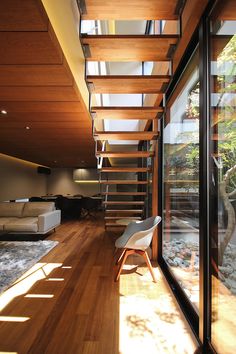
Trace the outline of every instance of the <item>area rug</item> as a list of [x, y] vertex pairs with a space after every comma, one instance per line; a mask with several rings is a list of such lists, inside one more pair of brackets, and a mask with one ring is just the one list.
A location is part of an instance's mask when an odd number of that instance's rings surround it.
[[37, 262], [53, 248], [58, 244], [58, 241], [44, 240], [43, 241], [27, 242], [21, 241], [23, 242], [0, 242], [0, 294], [9, 287]]

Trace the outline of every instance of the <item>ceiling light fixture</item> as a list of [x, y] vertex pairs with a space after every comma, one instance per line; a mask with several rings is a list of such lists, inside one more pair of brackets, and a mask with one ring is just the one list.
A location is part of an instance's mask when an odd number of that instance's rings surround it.
[[6, 115], [7, 113], [7, 111], [5, 110], [1, 110], [1, 114]]
[[26, 130], [30, 130], [30, 127], [28, 126], [25, 127]]

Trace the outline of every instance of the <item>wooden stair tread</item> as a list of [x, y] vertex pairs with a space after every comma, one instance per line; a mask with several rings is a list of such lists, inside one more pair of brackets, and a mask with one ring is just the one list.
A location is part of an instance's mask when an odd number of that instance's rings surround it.
[[91, 61], [113, 61], [117, 62], [122, 61], [137, 61], [137, 57], [139, 61], [170, 61], [169, 52], [170, 46], [176, 45], [179, 37], [178, 35], [91, 35], [83, 34], [81, 37], [81, 41], [83, 45], [85, 57]]
[[91, 112], [95, 119], [110, 119], [108, 120], [116, 119], [139, 119], [146, 120], [150, 119], [151, 120], [156, 119], [157, 114], [163, 112], [163, 108], [161, 107], [125, 107], [103, 106], [99, 107], [95, 106], [91, 108]]
[[104, 167], [99, 170], [101, 172], [146, 172], [151, 171], [151, 169], [146, 167]]
[[154, 151], [122, 151], [118, 152], [106, 151], [97, 151], [96, 154], [96, 156], [104, 157], [109, 158], [134, 158], [149, 157], [153, 157], [154, 155]]
[[132, 184], [139, 185], [148, 184], [148, 181], [144, 181], [128, 180], [113, 180], [105, 181], [107, 180], [103, 180], [99, 182], [102, 184]]
[[124, 132], [120, 131], [106, 132], [100, 132], [98, 131], [94, 133], [94, 139], [97, 140], [152, 140], [158, 136], [158, 132], [142, 131], [136, 131]]
[[144, 201], [103, 201], [102, 203], [105, 205], [144, 205]]
[[119, 214], [142, 214], [143, 212], [143, 210], [137, 209], [128, 209], [124, 210], [126, 209], [121, 210], [123, 209], [118, 210], [112, 209], [106, 209], [105, 212], [107, 214], [116, 213], [116, 215]]
[[152, 94], [159, 93], [164, 93], [166, 85], [162, 85], [168, 83], [170, 79], [170, 75], [148, 75], [144, 76], [138, 75], [121, 75], [117, 76], [113, 75], [97, 75], [95, 76], [87, 76], [87, 81], [90, 93], [102, 93], [119, 94], [128, 93], [132, 94], [139, 93], [148, 93]]
[[116, 220], [125, 219], [129, 220], [130, 219], [139, 220], [143, 219], [141, 217], [133, 216], [121, 216], [123, 217], [117, 216], [107, 216], [103, 218], [106, 220]]
[[102, 195], [109, 195], [113, 196], [120, 195], [138, 196], [145, 196], [146, 194], [146, 192], [103, 192]]
[[82, 19], [87, 20], [122, 20], [136, 20], [173, 20], [178, 19], [176, 8], [178, 0], [166, 1], [162, 1], [150, 0], [146, 1], [140, 0], [132, 0], [132, 2], [127, 2], [126, 0], [112, 1], [86, 0], [84, 7], [81, 7], [81, 11]]

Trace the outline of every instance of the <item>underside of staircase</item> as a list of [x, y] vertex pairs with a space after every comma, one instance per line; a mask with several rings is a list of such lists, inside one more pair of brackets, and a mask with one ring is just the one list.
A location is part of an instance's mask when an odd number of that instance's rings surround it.
[[[108, 33], [81, 33], [80, 37], [86, 61], [86, 69], [85, 76], [90, 96], [90, 111], [93, 122], [93, 134], [96, 144], [96, 154], [100, 176], [101, 193], [104, 197], [103, 204], [105, 212], [105, 227], [110, 228], [124, 227], [132, 220], [140, 220], [150, 215], [149, 208], [152, 186], [153, 160], [155, 156], [156, 146], [158, 139], [158, 120], [164, 111], [163, 98], [172, 74], [172, 59], [180, 34], [180, 15], [185, 1], [173, 0], [168, 1], [160, 0], [135, 0], [127, 2], [123, 0], [104, 2], [97, 0], [78, 1], [81, 16], [81, 20], [94, 20], [96, 25], [100, 21], [107, 21], [109, 28], [114, 28]], [[142, 75], [117, 75], [105, 74], [92, 75], [88, 74], [87, 66], [88, 62], [96, 62], [100, 63], [113, 62], [125, 63], [132, 62], [139, 62], [142, 66]], [[146, 21], [146, 28], [144, 34], [116, 34], [114, 21], [123, 21]], [[119, 94], [124, 96], [124, 105], [106, 106], [101, 98], [101, 104], [96, 104], [96, 97], [105, 94]], [[130, 94], [142, 94], [142, 105], [132, 106], [127, 103]], [[138, 121], [139, 130], [127, 131], [123, 126], [125, 121]], [[156, 71], [146, 76], [143, 69], [146, 62], [154, 62]], [[177, 24], [178, 33], [170, 34], [165, 23]], [[107, 129], [105, 122], [118, 121], [118, 128], [112, 131]], [[157, 99], [150, 105], [146, 99], [148, 94], [156, 95]], [[150, 28], [154, 28], [152, 34]], [[117, 145], [112, 142], [116, 141]]]

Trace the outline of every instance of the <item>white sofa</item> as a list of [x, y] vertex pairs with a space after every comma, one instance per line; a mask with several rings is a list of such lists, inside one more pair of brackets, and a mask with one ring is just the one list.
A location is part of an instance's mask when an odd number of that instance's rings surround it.
[[61, 210], [55, 210], [55, 203], [51, 202], [25, 202], [27, 203], [19, 202], [0, 202], [0, 233], [10, 233], [21, 234], [19, 233], [28, 234], [45, 234], [54, 229], [60, 224], [61, 220]]

